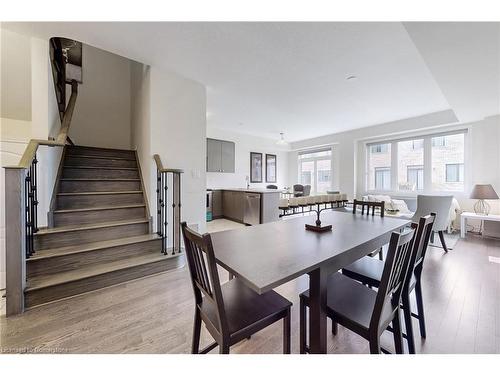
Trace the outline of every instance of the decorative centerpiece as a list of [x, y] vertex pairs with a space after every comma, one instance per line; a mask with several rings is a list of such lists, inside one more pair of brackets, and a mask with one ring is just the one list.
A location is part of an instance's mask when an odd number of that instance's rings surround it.
[[322, 226], [322, 224], [320, 218], [320, 213], [324, 210], [329, 209], [327, 208], [320, 209], [319, 207], [319, 203], [316, 210], [310, 210], [317, 213], [317, 218], [315, 222], [315, 225], [305, 224], [305, 229], [308, 230], [321, 233], [324, 232], [333, 230], [332, 229], [332, 225], [328, 225]]

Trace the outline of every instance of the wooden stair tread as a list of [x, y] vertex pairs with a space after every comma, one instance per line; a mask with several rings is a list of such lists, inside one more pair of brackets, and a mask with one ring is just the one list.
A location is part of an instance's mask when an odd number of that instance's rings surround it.
[[[136, 158], [130, 158], [113, 156], [99, 155], [89, 155], [71, 154], [67, 154], [66, 157], [73, 158], [77, 158], [96, 159], [100, 159], [117, 160], [121, 160], [136, 161]], [[69, 165], [67, 164], [65, 163], [65, 165]]]
[[179, 256], [181, 254], [169, 255], [165, 255], [160, 252], [147, 254], [116, 261], [104, 263], [90, 267], [83, 267], [79, 269], [48, 275], [35, 276], [28, 280], [25, 292], [29, 292], [49, 287], [68, 283], [79, 280], [85, 279], [119, 270], [121, 270], [138, 266], [157, 262], [166, 261], [173, 257]]
[[94, 251], [106, 248], [144, 242], [161, 239], [161, 237], [156, 234], [146, 234], [137, 236], [120, 238], [111, 240], [96, 241], [96, 242], [67, 246], [40, 250], [27, 260], [29, 262], [34, 262], [38, 260], [63, 256]]
[[63, 213], [80, 212], [95, 211], [104, 210], [119, 209], [134, 208], [145, 207], [145, 203], [141, 203], [143, 204], [132, 204], [124, 205], [100, 206], [83, 208], [71, 209], [65, 209], [55, 210], [54, 213]]
[[140, 181], [140, 179], [138, 178], [61, 178], [60, 181]]
[[136, 167], [116, 167], [96, 166], [80, 166], [64, 165], [63, 168], [72, 169], [91, 169], [110, 170], [130, 170], [135, 171], [139, 169]]
[[74, 145], [70, 146], [67, 146], [69, 150], [70, 149], [81, 149], [100, 150], [111, 151], [128, 152], [132, 153], [136, 151], [128, 149], [109, 148], [101, 147], [87, 146], [83, 146]]
[[98, 195], [119, 194], [140, 194], [144, 193], [140, 190], [132, 190], [128, 191], [96, 191], [76, 192], [65, 192], [57, 193], [57, 195], [66, 196], [71, 196], [76, 195], [80, 196], [87, 195]]
[[54, 233], [59, 233], [75, 231], [93, 229], [103, 228], [123, 225], [134, 224], [147, 223], [150, 221], [146, 218], [141, 218], [141, 219], [113, 221], [94, 224], [88, 224], [70, 225], [61, 227], [47, 228], [41, 229], [34, 235], [37, 236]]

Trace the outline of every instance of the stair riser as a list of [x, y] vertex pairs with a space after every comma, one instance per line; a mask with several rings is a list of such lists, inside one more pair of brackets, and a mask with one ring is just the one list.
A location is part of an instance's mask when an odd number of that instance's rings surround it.
[[124, 158], [135, 158], [135, 151], [125, 150], [101, 149], [96, 148], [74, 147], [68, 147], [66, 154], [69, 155], [97, 156], [113, 157]]
[[47, 249], [99, 241], [140, 235], [149, 233], [149, 225], [146, 221], [145, 223], [138, 223], [114, 226], [110, 227], [88, 229], [68, 232], [56, 233], [49, 233], [41, 235], [36, 235], [34, 240], [35, 250], [40, 249]]
[[132, 257], [139, 254], [144, 255], [150, 253], [161, 253], [161, 239], [153, 240], [130, 244], [117, 246], [91, 251], [44, 259], [36, 260], [36, 257], [30, 259], [27, 265], [27, 274], [28, 278], [43, 275], [58, 274], [56, 273], [74, 270], [84, 266], [93, 266], [112, 261], [116, 261]]
[[112, 191], [134, 191], [141, 190], [141, 185], [140, 181], [82, 181], [60, 180], [60, 187], [59, 192], [96, 192], [103, 191], [107, 192]]
[[29, 291], [25, 293], [25, 306], [30, 307], [86, 292], [94, 290], [142, 277], [182, 267], [184, 264], [184, 256], [170, 258], [166, 258], [162, 261], [147, 264], [125, 269], [114, 271], [109, 273], [50, 287], [37, 290]]
[[129, 204], [137, 204], [144, 203], [143, 194], [136, 193], [130, 194], [116, 194], [82, 195], [58, 196], [57, 201], [57, 205], [58, 209], [67, 209], [88, 208], [102, 206], [120, 205]]
[[135, 160], [113, 159], [88, 158], [82, 158], [76, 157], [66, 156], [64, 164], [66, 166], [77, 166], [98, 167], [102, 166], [107, 167], [118, 167], [137, 168], [137, 164]]
[[63, 169], [63, 178], [136, 178], [136, 179], [140, 177], [137, 169], [131, 170], [125, 170], [115, 169], [117, 170], [109, 169], [87, 169], [67, 168], [67, 167]]
[[54, 213], [54, 225], [57, 227], [69, 225], [82, 224], [103, 223], [101, 222], [124, 220], [146, 218], [145, 207], [135, 207], [133, 208], [129, 208], [111, 209], [92, 211], [75, 212], [65, 213]]

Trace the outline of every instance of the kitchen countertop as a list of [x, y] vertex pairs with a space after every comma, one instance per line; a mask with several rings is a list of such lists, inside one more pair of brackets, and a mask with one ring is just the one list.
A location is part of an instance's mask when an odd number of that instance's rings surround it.
[[265, 194], [272, 193], [280, 193], [283, 191], [279, 189], [254, 188], [248, 188], [250, 189], [242, 188], [207, 188], [207, 191], [215, 191], [220, 190], [240, 192], [255, 193]]

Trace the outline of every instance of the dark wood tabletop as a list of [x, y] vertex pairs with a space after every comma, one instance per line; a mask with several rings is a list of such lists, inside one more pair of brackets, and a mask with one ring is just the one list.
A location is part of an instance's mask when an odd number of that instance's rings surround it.
[[327, 266], [329, 271], [334, 272], [389, 242], [391, 232], [396, 231], [410, 223], [411, 221], [387, 217], [353, 215], [352, 213], [330, 211], [321, 213], [321, 220], [324, 225], [332, 224], [333, 228], [331, 232], [319, 233], [304, 230], [304, 223], [313, 224], [316, 216], [301, 217], [229, 231], [216, 232], [211, 235], [217, 262], [224, 268], [236, 276], [254, 290], [261, 294], [311, 271], [318, 268]]

